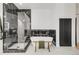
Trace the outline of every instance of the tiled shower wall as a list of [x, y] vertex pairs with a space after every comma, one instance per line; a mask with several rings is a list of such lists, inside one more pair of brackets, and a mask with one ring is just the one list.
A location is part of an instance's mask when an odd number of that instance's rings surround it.
[[[18, 42], [22, 43], [25, 42], [26, 39], [23, 38], [29, 34], [30, 26], [30, 19], [26, 14], [25, 12], [18, 12]], [[25, 32], [26, 31], [28, 32]], [[26, 34], [26, 35], [25, 36], [25, 34]]]
[[[7, 29], [6, 30], [8, 30], [9, 32], [8, 36], [9, 35], [13, 32], [10, 32], [13, 31], [15, 28], [16, 32], [17, 32], [18, 26], [17, 21], [18, 23], [17, 18], [18, 17], [17, 14], [16, 9], [18, 9], [14, 4], [10, 3], [7, 4], [3, 3], [3, 14], [4, 18], [3, 16], [4, 24], [4, 28], [3, 32], [4, 30], [3, 37], [4, 35], [3, 43], [4, 41], [3, 45], [4, 43], [8, 43], [12, 44], [12, 42], [16, 42], [17, 40], [18, 39], [14, 39], [14, 36], [12, 40], [11, 38], [9, 39], [7, 38], [5, 34], [6, 32], [5, 30], [5, 25], [6, 27], [5, 22], [9, 23], [9, 28]], [[14, 12], [14, 10], [15, 10], [15, 11]], [[17, 34], [17, 33], [16, 33], [16, 34]]]

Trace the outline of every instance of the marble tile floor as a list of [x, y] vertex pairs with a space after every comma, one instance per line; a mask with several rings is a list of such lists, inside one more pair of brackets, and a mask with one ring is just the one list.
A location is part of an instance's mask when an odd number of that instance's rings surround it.
[[16, 43], [14, 44], [10, 47], [7, 49], [24, 49], [28, 43]]
[[31, 45], [33, 44], [31, 44], [26, 52], [26, 54], [27, 54], [31, 55], [29, 54], [34, 55], [79, 55], [79, 49], [74, 47], [58, 47], [52, 46], [50, 50], [51, 50], [49, 53], [48, 49], [37, 49], [36, 53], [35, 50], [33, 46]]
[[11, 55], [15, 54], [28, 55], [79, 55], [79, 49], [75, 47], [58, 47], [52, 46], [50, 50], [51, 50], [49, 53], [48, 49], [37, 49], [36, 53], [34, 47], [31, 43], [25, 53], [4, 53], [7, 54], [13, 54]]

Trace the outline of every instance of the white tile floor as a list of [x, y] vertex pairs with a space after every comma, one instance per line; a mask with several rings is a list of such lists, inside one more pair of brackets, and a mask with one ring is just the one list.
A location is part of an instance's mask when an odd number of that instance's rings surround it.
[[[51, 51], [49, 53], [48, 49], [37, 49], [36, 53], [34, 47], [31, 43], [30, 46], [28, 48], [25, 53], [5, 53], [6, 54], [10, 55], [10, 54], [14, 55], [12, 54], [18, 54], [23, 55], [21, 54], [26, 55], [79, 55], [79, 49], [78, 49], [74, 47], [57, 47], [53, 46], [51, 47]], [[3, 54], [4, 54], [4, 53], [3, 53]]]
[[74, 47], [53, 47], [55, 46], [51, 47], [51, 51], [49, 53], [48, 49], [38, 49], [35, 53], [34, 48], [32, 45], [33, 44], [31, 44], [26, 52], [26, 54], [33, 55], [78, 55], [79, 53], [79, 49], [78, 49]]

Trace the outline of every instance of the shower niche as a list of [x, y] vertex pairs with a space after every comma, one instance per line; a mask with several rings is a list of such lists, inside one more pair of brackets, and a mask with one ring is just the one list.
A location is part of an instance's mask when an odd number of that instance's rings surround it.
[[23, 53], [27, 51], [27, 49], [30, 44], [31, 40], [30, 41], [31, 29], [31, 9], [18, 9], [18, 7], [16, 7], [16, 5], [12, 3], [9, 3], [5, 4], [4, 2], [3, 7], [3, 21], [4, 19], [3, 24], [3, 28], [4, 26], [3, 33], [3, 52], [6, 53], [18, 53], [23, 52]]

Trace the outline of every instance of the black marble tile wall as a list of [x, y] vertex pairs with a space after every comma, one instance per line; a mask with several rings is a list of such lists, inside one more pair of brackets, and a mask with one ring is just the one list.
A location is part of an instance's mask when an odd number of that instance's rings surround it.
[[17, 12], [18, 8], [12, 3], [4, 4], [6, 3], [2, 4], [6, 6], [2, 6], [5, 7], [7, 12], [13, 14], [17, 15]]

